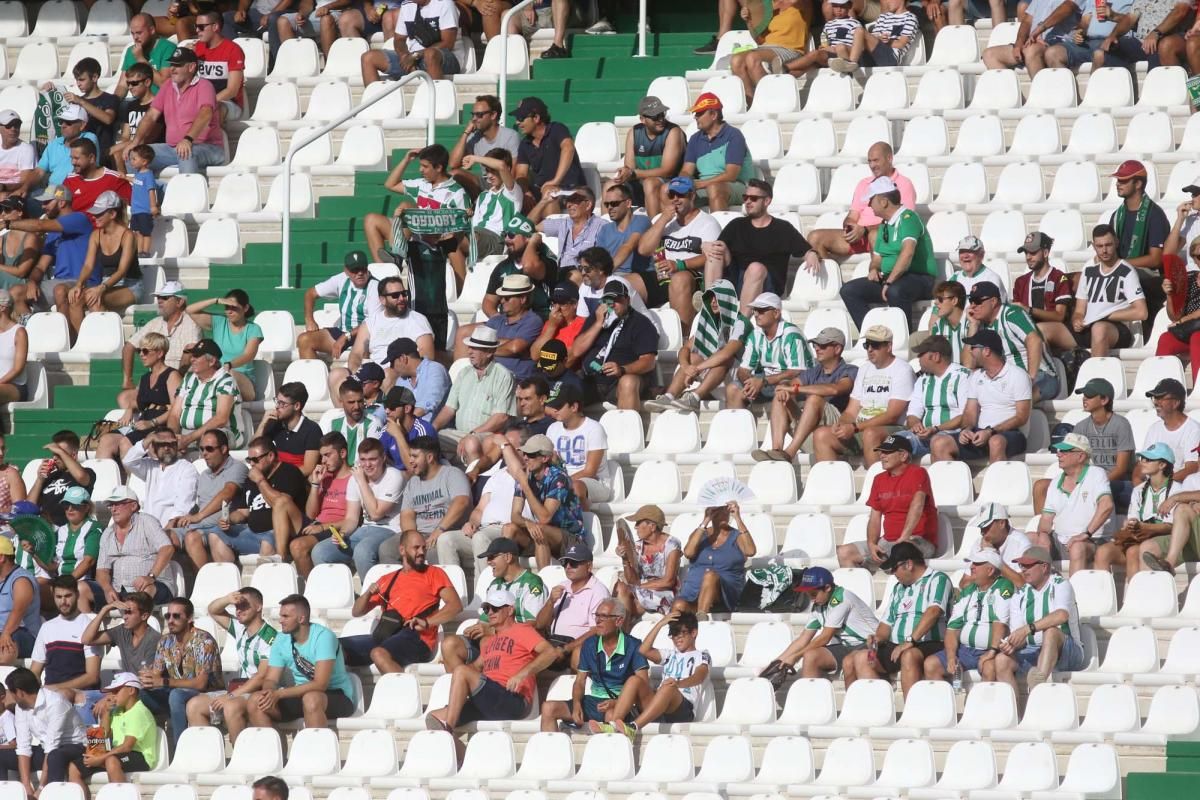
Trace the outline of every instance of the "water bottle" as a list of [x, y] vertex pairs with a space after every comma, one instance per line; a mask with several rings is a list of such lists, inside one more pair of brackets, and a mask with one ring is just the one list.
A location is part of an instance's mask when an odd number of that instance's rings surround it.
[[963, 670], [961, 664], [957, 664], [953, 674], [952, 682], [952, 686], [955, 693], [963, 693]]
[[220, 516], [221, 521], [229, 522], [230, 517], [230, 503], [227, 501], [223, 501], [221, 505]]
[[220, 727], [223, 723], [223, 713], [221, 709], [217, 708], [210, 708], [210, 724], [214, 727]]

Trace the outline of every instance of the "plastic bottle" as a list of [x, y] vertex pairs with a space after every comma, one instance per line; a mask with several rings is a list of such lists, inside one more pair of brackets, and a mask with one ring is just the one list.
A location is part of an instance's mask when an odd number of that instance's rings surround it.
[[963, 693], [963, 670], [961, 664], [957, 664], [953, 674], [952, 685], [955, 693]]

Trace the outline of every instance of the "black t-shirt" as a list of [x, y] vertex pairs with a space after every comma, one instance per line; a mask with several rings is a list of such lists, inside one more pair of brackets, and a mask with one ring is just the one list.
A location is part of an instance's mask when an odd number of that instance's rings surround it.
[[547, 429], [556, 421], [548, 415], [544, 415], [541, 419], [531, 422], [527, 420], [522, 421], [530, 436], [540, 434], [546, 434]]
[[319, 450], [322, 433], [318, 424], [305, 417], [295, 432], [277, 420], [270, 420], [264, 428], [263, 434], [272, 441], [278, 452], [279, 460], [297, 467], [302, 467], [306, 452]]
[[740, 276], [749, 264], [756, 262], [762, 263], [769, 273], [775, 293], [783, 294], [786, 290], [789, 258], [802, 257], [811, 249], [805, 238], [793, 225], [779, 218], [773, 218], [765, 228], [755, 228], [748, 217], [739, 217], [730, 221], [721, 232], [719, 240], [726, 244], [731, 254], [731, 265]]
[[[1163, 209], [1156, 203], [1151, 202], [1151, 206], [1147, 214], [1146, 237], [1145, 251], [1155, 247], [1162, 248], [1169, 233], [1171, 225]], [[1117, 231], [1119, 239], [1119, 255], [1123, 258], [1129, 258], [1130, 246], [1136, 224], [1137, 211], [1126, 211], [1124, 229], [1117, 229], [1117, 214], [1115, 210], [1110, 218], [1110, 222]]]
[[[139, 125], [151, 107], [152, 97], [148, 95], [144, 104], [139, 104], [137, 100], [130, 98], [123, 100], [116, 121], [116, 130], [118, 134], [128, 124], [128, 136], [131, 141], [136, 134]], [[162, 137], [156, 135], [148, 141], [160, 141]]]
[[[268, 479], [269, 485], [274, 489], [288, 494], [302, 511], [305, 507], [308, 489], [306, 480], [299, 468], [282, 461], [276, 470]], [[242, 507], [249, 509], [248, 526], [257, 533], [272, 529], [272, 515], [270, 507], [255, 484], [248, 479], [243, 485]]]
[[[562, 142], [571, 137], [570, 131], [561, 122], [551, 122], [547, 127], [544, 137], [539, 145], [535, 145], [530, 137], [524, 137], [519, 146], [517, 163], [529, 165], [531, 185], [539, 191], [543, 184], [553, 179], [557, 172], [561, 153]], [[586, 182], [577, 153], [574, 153], [570, 167], [560, 184], [560, 188], [571, 188], [583, 186]]]
[[[631, 309], [622, 324], [619, 320], [601, 333], [583, 361], [585, 371], [591, 374], [597, 374], [598, 370], [591, 368], [594, 361], [613, 362], [621, 366], [628, 365], [647, 353], [657, 354], [658, 334], [652, 322], [640, 313]], [[600, 353], [615, 332], [617, 338], [605, 356], [601, 360]]]
[[114, 123], [106, 125], [89, 115], [85, 130], [96, 135], [99, 143], [99, 149], [98, 162], [103, 162], [114, 141], [114, 126], [117, 121], [117, 116], [121, 102], [114, 94], [103, 92], [95, 98], [88, 98], [88, 102], [105, 111], [112, 111], [114, 115]]
[[52, 472], [45, 480], [39, 496], [38, 505], [42, 512], [47, 515], [53, 524], [57, 526], [66, 524], [66, 520], [62, 502], [63, 497], [68, 490], [76, 486], [80, 486], [90, 492], [96, 481], [95, 472], [90, 468], [84, 468], [88, 478], [87, 483], [79, 483], [72, 476], [70, 472], [64, 469], [58, 469]]

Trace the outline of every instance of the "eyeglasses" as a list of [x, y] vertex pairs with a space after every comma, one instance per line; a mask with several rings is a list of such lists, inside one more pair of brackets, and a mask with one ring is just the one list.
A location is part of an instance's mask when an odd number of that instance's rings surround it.
[[472, 111], [470, 116], [473, 118], [480, 118], [488, 115], [494, 112], [490, 110], [480, 112]]
[[520, 234], [513, 232], [505, 232], [504, 237], [506, 239], [511, 239], [516, 238]]
[[885, 342], [879, 342], [867, 341], [863, 343], [863, 349], [868, 350], [881, 349], [890, 344]]
[[220, 447], [218, 446], [201, 446], [199, 449], [203, 452], [208, 453], [215, 452], [219, 451]]
[[254, 464], [260, 461], [266, 457], [266, 453], [256, 456], [247, 455], [246, 460], [249, 463]]
[[142, 79], [126, 79], [127, 86], [137, 86], [144, 85], [149, 80], [144, 78]]
[[604, 201], [603, 203], [604, 207], [609, 208], [615, 208], [623, 204], [625, 201], [623, 198], [622, 200], [610, 201]]
[[765, 195], [744, 195], [743, 199], [744, 203], [764, 201], [768, 199]]
[[397, 291], [393, 292], [383, 293], [383, 296], [393, 299], [397, 299], [403, 297], [407, 297], [411, 294], [407, 291]]
[[595, 615], [597, 620], [610, 620], [610, 621], [622, 619], [623, 617], [617, 614], [604, 614], [598, 613]]
[[275, 404], [277, 407], [282, 406], [290, 406], [295, 404], [285, 398], [276, 397]]

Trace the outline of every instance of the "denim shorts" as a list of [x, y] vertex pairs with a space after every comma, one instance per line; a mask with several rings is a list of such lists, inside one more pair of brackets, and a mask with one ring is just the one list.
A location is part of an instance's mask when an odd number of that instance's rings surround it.
[[[958, 662], [964, 670], [978, 669], [980, 660], [985, 653], [989, 652], [985, 649], [978, 649], [962, 645], [959, 645], [956, 653]], [[937, 653], [937, 656], [943, 667], [947, 666], [947, 658], [945, 650]]]
[[134, 213], [130, 215], [130, 221], [129, 228], [138, 234], [148, 236], [152, 235], [154, 224], [154, 218], [152, 214], [148, 213]]
[[233, 524], [227, 532], [219, 529], [211, 532], [239, 556], [258, 555], [261, 551], [261, 544], [267, 543], [273, 546], [275, 542], [273, 529], [258, 533], [254, 532], [245, 524]]
[[[401, 63], [401, 55], [394, 50], [385, 48], [382, 51], [387, 59], [388, 68], [385, 74], [388, 79], [397, 80], [407, 74]], [[457, 57], [451, 50], [444, 48], [432, 48], [438, 50], [442, 56], [442, 70], [445, 76], [461, 73], [461, 69]], [[425, 70], [423, 52], [416, 54], [415, 70]]]
[[[1054, 668], [1055, 672], [1070, 672], [1082, 670], [1085, 665], [1085, 655], [1080, 643], [1070, 638], [1066, 638]], [[1019, 674], [1024, 674], [1037, 665], [1041, 649], [1041, 645], [1026, 647], [1014, 654]]]
[[1069, 67], [1075, 68], [1087, 63], [1091, 63], [1094, 55], [1099, 49], [1105, 37], [1086, 38], [1082, 44], [1076, 44], [1072, 38], [1061, 39], [1056, 44], [1063, 47], [1067, 53]]

